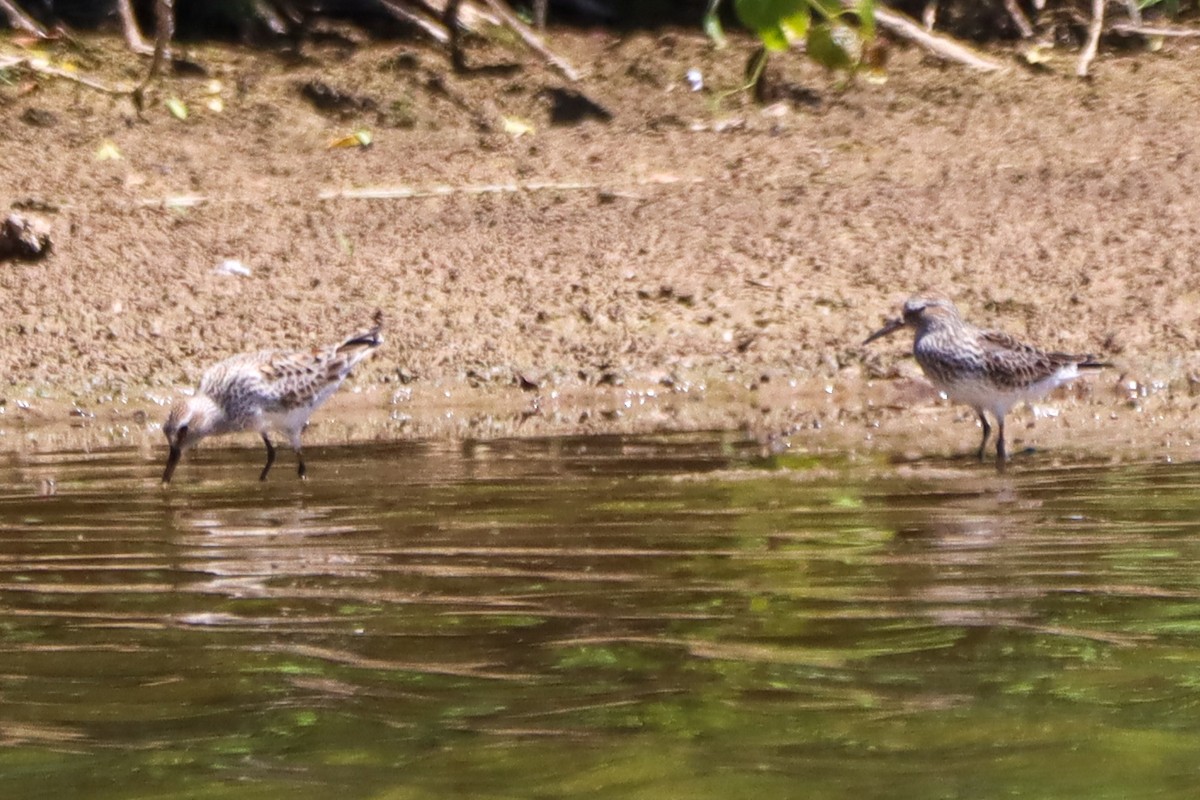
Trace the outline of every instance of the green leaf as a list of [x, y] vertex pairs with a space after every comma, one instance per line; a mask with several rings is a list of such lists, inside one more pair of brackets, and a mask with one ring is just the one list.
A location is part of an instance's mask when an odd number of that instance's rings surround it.
[[846, 14], [848, 10], [841, 0], [810, 0], [810, 3], [821, 19], [828, 21], [839, 19]]
[[861, 38], [865, 41], [871, 41], [875, 36], [876, 27], [875, 10], [876, 5], [875, 0], [858, 0], [855, 9], [859, 21], [858, 28]]
[[804, 40], [808, 31], [810, 23], [810, 14], [807, 10], [803, 12], [795, 14], [780, 20], [779, 26], [788, 40], [792, 42]]
[[165, 104], [168, 109], [173, 116], [182, 121], [188, 119], [188, 110], [186, 105], [176, 97], [170, 97]]
[[720, 20], [718, 8], [721, 0], [710, 0], [709, 6], [703, 19], [703, 29], [705, 33], [717, 48], [723, 48], [727, 45], [727, 40]]
[[768, 50], [780, 51], [788, 48], [792, 42], [803, 38], [809, 24], [811, 11], [806, 0], [735, 0], [735, 10], [741, 23], [756, 33]]
[[772, 51], [784, 51], [788, 49], [790, 44], [785, 34], [782, 29], [777, 26], [775, 27], [761, 29], [757, 31], [760, 39], [767, 50]]
[[835, 40], [829, 24], [813, 25], [808, 31], [807, 44], [807, 51], [810, 58], [829, 69], [834, 70], [847, 70], [853, 67], [854, 61], [846, 50]]

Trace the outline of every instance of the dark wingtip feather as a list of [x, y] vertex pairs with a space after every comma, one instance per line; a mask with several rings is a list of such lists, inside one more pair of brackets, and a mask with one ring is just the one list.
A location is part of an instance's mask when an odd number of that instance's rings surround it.
[[339, 346], [338, 350], [358, 346], [363, 346], [372, 348], [380, 346], [383, 342], [382, 338], [380, 335], [383, 325], [383, 314], [381, 309], [377, 309], [373, 317], [374, 326], [366, 333], [360, 334], [348, 339]]

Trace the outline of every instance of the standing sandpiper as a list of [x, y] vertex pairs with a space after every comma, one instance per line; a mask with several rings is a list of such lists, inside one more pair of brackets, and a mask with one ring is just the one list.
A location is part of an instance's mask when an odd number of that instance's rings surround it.
[[904, 304], [902, 317], [891, 320], [865, 340], [864, 345], [907, 326], [915, 330], [913, 353], [928, 379], [952, 401], [970, 405], [978, 415], [983, 433], [978, 455], [982, 461], [991, 429], [985, 410], [990, 412], [998, 422], [997, 466], [1003, 468], [1006, 457], [1004, 417], [1017, 403], [1036, 401], [1055, 388], [1078, 377], [1081, 369], [1099, 368], [1112, 366], [1089, 355], [1076, 355], [1057, 352], [1047, 353], [1001, 332], [984, 330], [965, 322], [950, 301], [912, 297]]
[[336, 391], [354, 367], [381, 345], [382, 312], [376, 312], [373, 329], [332, 346], [307, 351], [269, 350], [237, 355], [213, 365], [203, 373], [197, 392], [193, 396], [177, 400], [162, 428], [171, 448], [162, 481], [169, 484], [181, 454], [207, 436], [250, 430], [259, 432], [267, 450], [267, 460], [259, 479], [265, 481], [277, 454], [267, 432], [274, 431], [286, 436], [298, 459], [298, 474], [302, 479], [307, 474], [301, 448], [301, 434], [311, 414]]

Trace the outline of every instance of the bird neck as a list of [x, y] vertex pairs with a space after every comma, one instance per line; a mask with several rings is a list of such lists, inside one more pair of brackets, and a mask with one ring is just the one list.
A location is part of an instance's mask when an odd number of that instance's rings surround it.
[[194, 443], [207, 436], [222, 433], [226, 430], [227, 417], [223, 409], [206, 394], [199, 393], [188, 399], [188, 440]]

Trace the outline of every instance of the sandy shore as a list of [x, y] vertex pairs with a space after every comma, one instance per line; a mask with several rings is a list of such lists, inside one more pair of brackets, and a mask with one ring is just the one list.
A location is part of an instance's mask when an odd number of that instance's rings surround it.
[[[697, 67], [711, 88], [737, 84], [743, 55], [714, 51], [696, 31], [628, 35], [558, 33], [555, 43], [590, 73], [582, 88], [614, 115], [610, 122], [549, 123], [559, 79], [532, 63], [511, 77], [454, 76], [438, 53], [407, 44], [315, 49], [300, 67], [251, 51], [202, 45], [194, 54], [211, 75], [169, 80], [158, 99], [177, 96], [193, 111], [182, 123], [157, 104], [140, 120], [126, 103], [63, 83], [0, 85], [0, 130], [13, 132], [0, 150], [0, 208], [15, 205], [51, 223], [55, 250], [46, 261], [0, 265], [1, 449], [16, 451], [115, 446], [159, 447], [162, 405], [216, 359], [251, 348], [323, 344], [358, 329], [381, 307], [389, 343], [316, 418], [311, 443], [397, 438], [448, 438], [740, 429], [772, 446], [894, 460], [971, 451], [978, 437], [971, 412], [936, 403], [899, 336], [866, 349], [860, 341], [911, 292], [953, 297], [968, 318], [1057, 349], [1103, 353], [1118, 365], [1047, 403], [1047, 417], [1021, 411], [1009, 431], [1016, 444], [1066, 457], [1196, 459], [1195, 388], [1200, 365], [1197, 337], [1200, 162], [1192, 133], [1200, 127], [1200, 50], [1172, 42], [1159, 54], [1104, 58], [1087, 84], [1069, 77], [1069, 59], [1041, 74], [1014, 66], [1001, 75], [980, 76], [927, 63], [911, 51], [895, 53], [888, 82], [838, 88], [834, 79], [797, 57], [777, 59], [777, 83], [788, 100], [764, 109], [736, 96], [714, 109], [711, 94], [687, 92], [682, 74]], [[115, 83], [135, 75], [139, 65], [113, 40], [91, 42], [80, 66]], [[319, 112], [299, 89], [314, 79], [367, 101], [339, 113]], [[373, 132], [370, 148], [330, 148], [331, 141], [361, 128]], [[522, 121], [532, 132], [505, 133], [503, 119]], [[219, 270], [225, 259], [237, 259], [249, 275]]]

